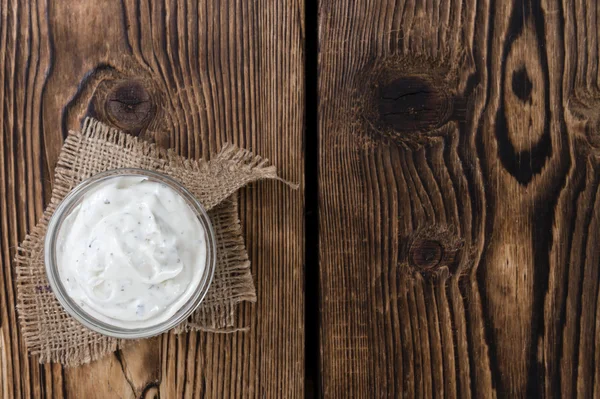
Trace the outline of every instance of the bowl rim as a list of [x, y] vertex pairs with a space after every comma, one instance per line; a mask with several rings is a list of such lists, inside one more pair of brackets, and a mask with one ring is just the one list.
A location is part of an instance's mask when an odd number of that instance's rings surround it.
[[[50, 218], [44, 241], [44, 260], [47, 277], [52, 291], [65, 311], [72, 317], [86, 327], [91, 330], [110, 337], [125, 339], [135, 339], [151, 337], [168, 331], [186, 320], [198, 307], [205, 297], [213, 280], [216, 267], [216, 238], [213, 226], [207, 211], [191, 192], [175, 179], [165, 174], [140, 168], [117, 168], [95, 174], [85, 179], [71, 190], [58, 205]], [[97, 319], [87, 312], [70, 297], [61, 281], [56, 258], [56, 246], [59, 232], [63, 222], [70, 213], [80, 202], [88, 191], [100, 183], [109, 179], [123, 176], [146, 177], [167, 185], [178, 193], [185, 201], [198, 218], [204, 228], [206, 241], [206, 260], [204, 272], [193, 295], [168, 319], [160, 323], [145, 327], [126, 328], [114, 325]]]

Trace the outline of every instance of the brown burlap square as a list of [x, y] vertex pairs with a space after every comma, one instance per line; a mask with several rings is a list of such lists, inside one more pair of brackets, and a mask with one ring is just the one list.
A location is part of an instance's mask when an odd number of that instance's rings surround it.
[[277, 179], [275, 166], [269, 166], [267, 161], [245, 150], [227, 146], [210, 161], [192, 161], [104, 125], [94, 119], [86, 119], [82, 133], [70, 132], [62, 149], [55, 172], [55, 180], [51, 200], [41, 220], [19, 247], [16, 258], [17, 306], [22, 333], [30, 353], [39, 355], [40, 362], [57, 362], [73, 366], [92, 361], [114, 351], [128, 342], [104, 336], [87, 329], [66, 313], [50, 289], [44, 266], [44, 238], [49, 220], [59, 203], [74, 187], [87, 178], [102, 171], [128, 167], [154, 170], [170, 176], [185, 186], [206, 208], [213, 224], [217, 239], [217, 265], [212, 285], [201, 305], [187, 321], [174, 330], [178, 332], [192, 330], [227, 332], [238, 330], [234, 316], [236, 306], [242, 301], [256, 301], [256, 296], [238, 214], [236, 191], [249, 183], [263, 179]]

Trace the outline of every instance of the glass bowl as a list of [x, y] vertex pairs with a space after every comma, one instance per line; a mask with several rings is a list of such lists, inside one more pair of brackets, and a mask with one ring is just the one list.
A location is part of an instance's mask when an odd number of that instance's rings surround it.
[[[171, 178], [162, 174], [148, 170], [128, 168], [111, 170], [97, 174], [87, 179], [74, 188], [63, 200], [58, 206], [50, 220], [45, 239], [44, 251], [46, 271], [50, 285], [55, 295], [67, 313], [88, 328], [101, 334], [117, 338], [134, 339], [149, 337], [158, 335], [171, 329], [186, 320], [200, 304], [208, 291], [213, 278], [216, 265], [216, 245], [215, 234], [209, 216], [204, 208], [192, 194], [179, 183]], [[181, 196], [198, 218], [205, 232], [207, 257], [203, 274], [192, 296], [169, 318], [164, 321], [150, 326], [126, 328], [121, 326], [116, 326], [96, 318], [86, 311], [71, 298], [61, 280], [57, 260], [57, 248], [58, 238], [62, 225], [66, 218], [81, 202], [89, 191], [111, 178], [128, 176], [135, 177], [144, 177], [151, 181], [165, 184]]]

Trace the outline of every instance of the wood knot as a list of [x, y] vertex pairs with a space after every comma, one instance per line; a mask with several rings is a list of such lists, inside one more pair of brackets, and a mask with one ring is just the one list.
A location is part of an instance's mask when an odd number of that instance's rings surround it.
[[136, 135], [149, 124], [156, 112], [156, 108], [148, 91], [140, 81], [134, 80], [128, 80], [117, 85], [110, 90], [105, 99], [105, 106], [106, 114], [112, 123], [119, 128], [128, 133]]
[[377, 99], [379, 118], [382, 123], [398, 132], [428, 131], [441, 126], [449, 120], [453, 110], [453, 101], [446, 91], [425, 78], [418, 76], [409, 76], [396, 79], [386, 84], [379, 86], [379, 95]]
[[458, 237], [456, 235], [451, 227], [443, 225], [434, 225], [420, 229], [411, 236], [402, 239], [401, 248], [405, 248], [401, 251], [399, 262], [408, 265], [408, 270], [413, 273], [418, 273], [424, 276], [437, 276], [443, 270], [447, 270], [451, 275], [457, 271], [459, 260], [458, 252], [463, 248], [464, 241]]
[[445, 137], [456, 132], [457, 124], [466, 121], [469, 104], [469, 98], [475, 86], [470, 83], [464, 88], [459, 84], [463, 73], [459, 66], [463, 61], [450, 62], [448, 58], [433, 59], [415, 54], [409, 56], [397, 55], [376, 59], [364, 66], [351, 83], [351, 95], [353, 99], [349, 108], [339, 110], [344, 114], [341, 119], [352, 125], [351, 132], [360, 139], [359, 144], [364, 148], [383, 145], [394, 144], [410, 149], [416, 149], [438, 143]]
[[409, 253], [409, 262], [416, 268], [422, 270], [428, 270], [438, 266], [443, 257], [444, 251], [441, 243], [435, 240], [419, 239], [412, 243]]

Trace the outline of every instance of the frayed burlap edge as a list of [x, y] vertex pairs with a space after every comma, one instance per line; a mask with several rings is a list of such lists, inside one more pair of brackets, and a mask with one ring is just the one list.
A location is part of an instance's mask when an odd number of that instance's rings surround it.
[[46, 276], [43, 256], [45, 235], [48, 223], [57, 206], [70, 190], [87, 178], [102, 171], [127, 167], [153, 170], [166, 174], [182, 183], [208, 210], [217, 238], [217, 266], [211, 288], [197, 311], [184, 323], [173, 330], [173, 332], [200, 330], [216, 332], [230, 332], [244, 329], [235, 324], [235, 311], [238, 304], [244, 301], [256, 301], [256, 295], [238, 214], [236, 190], [248, 184], [263, 179], [278, 179], [275, 167], [269, 165], [268, 161], [249, 152], [229, 145], [210, 160], [188, 160], [173, 153], [108, 127], [92, 119], [86, 119], [81, 133], [71, 131], [61, 151], [55, 172], [55, 180], [51, 200], [40, 221], [19, 247], [16, 258], [17, 309], [22, 333], [30, 354], [39, 356], [40, 363], [58, 362], [71, 367], [98, 359], [131, 342], [107, 337], [89, 330], [66, 314], [50, 289]]

